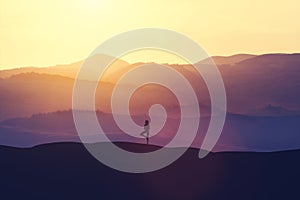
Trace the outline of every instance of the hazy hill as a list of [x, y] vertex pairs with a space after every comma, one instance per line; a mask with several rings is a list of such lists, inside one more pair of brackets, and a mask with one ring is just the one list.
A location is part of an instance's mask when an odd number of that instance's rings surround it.
[[[300, 54], [272, 54], [258, 56], [238, 55], [230, 60], [243, 60], [233, 65], [220, 65], [219, 68], [224, 80], [227, 95], [228, 111], [232, 113], [258, 115], [268, 115], [281, 116], [292, 115], [300, 111], [300, 92], [296, 92], [300, 90]], [[66, 110], [71, 109], [72, 94], [74, 79], [68, 77], [52, 74], [63, 74], [63, 67], [57, 66], [57, 70], [51, 68], [50, 74], [28, 73], [23, 73], [14, 75], [9, 78], [0, 79], [0, 120], [18, 117], [27, 117], [37, 113], [54, 112], [58, 110]], [[166, 107], [175, 112], [173, 108], [178, 107], [178, 103], [173, 94], [165, 88], [161, 87], [149, 85], [140, 89], [135, 95], [131, 102], [132, 106], [132, 112], [141, 114], [146, 111], [150, 104], [157, 103], [157, 98]], [[101, 82], [96, 94], [96, 108], [106, 112], [110, 112], [110, 98], [114, 87], [114, 83], [124, 72], [137, 66], [137, 64], [133, 65], [127, 65], [121, 61], [123, 67], [117, 67], [117, 65], [107, 72], [103, 79], [109, 82]], [[171, 65], [171, 67], [181, 73], [190, 83], [194, 89], [201, 105], [203, 106], [202, 110], [208, 110], [203, 113], [209, 113], [210, 99], [207, 88], [203, 80], [190, 65]], [[129, 83], [122, 85], [124, 93], [136, 82], [133, 78]], [[268, 105], [283, 108], [274, 112], [270, 112], [270, 109], [266, 109]], [[182, 87], [181, 91], [186, 97], [190, 96]], [[20, 73], [18, 71], [11, 70], [15, 73]], [[96, 61], [100, 58], [96, 57]], [[184, 104], [188, 105], [188, 101]]]
[[[18, 74], [6, 79], [0, 79], [0, 102], [1, 100], [0, 109], [0, 121], [6, 119], [20, 117], [29, 117], [34, 114], [52, 112], [59, 110], [67, 110], [72, 108], [72, 96], [74, 81], [74, 79], [63, 77], [58, 75], [54, 75], [31, 73], [27, 73], [25, 74]], [[178, 105], [177, 101], [172, 93], [163, 87], [151, 86], [145, 86], [138, 94], [133, 97], [135, 101], [132, 101], [132, 113], [145, 113], [145, 110], [151, 105], [151, 101], [155, 103], [157, 99], [174, 115], [178, 115]], [[96, 108], [105, 112], [111, 112], [110, 105], [111, 95], [114, 85], [106, 82], [101, 82], [98, 87], [96, 94]], [[203, 105], [203, 114], [210, 112], [210, 109]], [[124, 92], [128, 91], [129, 85], [122, 85], [123, 90]], [[117, 101], [124, 101], [122, 98]], [[82, 81], [87, 83], [89, 81]]]
[[[256, 57], [256, 55], [246, 54], [236, 54], [238, 55], [226, 56], [213, 56], [211, 57], [214, 62], [217, 66], [226, 65], [233, 65], [242, 61], [252, 58]], [[202, 64], [210, 64], [210, 59], [206, 59], [199, 62]]]
[[76, 77], [76, 75], [83, 61], [78, 61], [80, 62], [70, 63], [72, 64], [59, 65], [48, 67], [24, 67], [11, 69], [5, 70], [0, 71], [0, 78], [5, 79], [3, 78], [8, 78], [15, 75], [25, 73], [30, 73], [32, 72], [42, 74], [57, 75], [61, 75], [67, 77], [72, 78]]
[[263, 55], [248, 59], [234, 65], [235, 66], [219, 67], [219, 69], [223, 77], [227, 94], [228, 107], [231, 112], [238, 113], [248, 113], [258, 109], [266, 107], [267, 105], [280, 106], [290, 111], [300, 110], [300, 93], [296, 91], [300, 91], [300, 54], [270, 54], [268, 55]]
[[[274, 151], [294, 149], [300, 149], [300, 129], [299, 124], [300, 120], [300, 116], [270, 117], [249, 116], [228, 114], [226, 118], [225, 125], [220, 138], [213, 151]], [[29, 118], [21, 118], [11, 119], [0, 122], [0, 145], [26, 147], [51, 142], [80, 141], [76, 131], [71, 111], [61, 111], [59, 112], [34, 115]], [[99, 121], [106, 134], [114, 141], [124, 141], [144, 143], [144, 139], [141, 139], [129, 136], [121, 131], [114, 121], [110, 113], [97, 112]], [[156, 135], [150, 139], [151, 144], [165, 145], [174, 135], [177, 131], [180, 120], [177, 118], [169, 118], [166, 123], [164, 128]], [[209, 123], [209, 117], [202, 117], [200, 121], [200, 127], [196, 139], [193, 144], [193, 147], [200, 147]], [[145, 116], [143, 115], [132, 116], [137, 124], [141, 126], [141, 132]], [[97, 142], [104, 141], [100, 136], [92, 135], [88, 138], [90, 142]]]
[[7, 79], [0, 79], [0, 102], [1, 100], [0, 109], [0, 120], [10, 118], [18, 117], [29, 116], [35, 113], [48, 112], [53, 112], [58, 110], [62, 110], [70, 107], [71, 103], [71, 98], [74, 81], [73, 79], [60, 76], [56, 75], [52, 75], [32, 73], [28, 73], [22, 74], [15, 75]]
[[[80, 68], [85, 61], [93, 62], [98, 61], [104, 61], [112, 58], [111, 56], [98, 54], [93, 56], [92, 56], [85, 60], [76, 62], [69, 64], [60, 65], [45, 67], [24, 67], [12, 69], [5, 70], [1, 70], [0, 73], [0, 79], [8, 78], [14, 75], [25, 73], [30, 73], [32, 72], [40, 74], [58, 75], [74, 79], [74, 77], [75, 79]], [[111, 64], [110, 68], [112, 69], [121, 68], [126, 66], [130, 64], [120, 59], [116, 59], [116, 61], [115, 62]]]
[[281, 106], [274, 106], [271, 104], [268, 105], [262, 108], [259, 108], [250, 112], [249, 111], [249, 115], [260, 116], [287, 116], [300, 115], [300, 111], [298, 110], [289, 110]]
[[[32, 72], [42, 74], [59, 75], [71, 78], [75, 78], [80, 68], [84, 61], [79, 61], [73, 63], [53, 66], [45, 67], [22, 67], [5, 70], [1, 70], [0, 73], [0, 78], [8, 78], [14, 75], [20, 74], [23, 73], [28, 73]], [[244, 60], [255, 57], [255, 55], [243, 54], [236, 54], [238, 55], [228, 56], [213, 56], [212, 58], [217, 65], [232, 65]], [[130, 68], [143, 63], [130, 64], [125, 62], [125, 61], [118, 59], [116, 63], [115, 63], [110, 67], [114, 67], [114, 68], [119, 70], [124, 67], [128, 71], [127, 66]], [[111, 57], [108, 56], [100, 55], [96, 55], [96, 60], [104, 60]], [[200, 62], [203, 64], [205, 64], [209, 63], [209, 59], [206, 59]]]

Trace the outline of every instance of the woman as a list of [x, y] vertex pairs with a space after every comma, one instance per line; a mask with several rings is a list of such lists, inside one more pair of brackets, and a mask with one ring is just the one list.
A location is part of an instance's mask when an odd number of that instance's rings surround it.
[[140, 135], [146, 138], [147, 145], [149, 142], [149, 129], [150, 131], [149, 121], [147, 120], [145, 120], [144, 126], [144, 130]]

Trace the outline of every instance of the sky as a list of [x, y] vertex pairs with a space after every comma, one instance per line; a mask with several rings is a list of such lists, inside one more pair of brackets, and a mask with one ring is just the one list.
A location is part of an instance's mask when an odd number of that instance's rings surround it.
[[[209, 0], [142, 0], [41, 0], [0, 0], [0, 69], [27, 66], [36, 66], [40, 67], [72, 63], [86, 58], [98, 45], [114, 35], [133, 29], [149, 27], [165, 28], [182, 33], [194, 40], [206, 50], [209, 55], [231, 55], [241, 53], [257, 54], [274, 53], [291, 53], [300, 52], [300, 11], [300, 0], [275, 1], [267, 0], [263, 1], [259, 0], [229, 0], [223, 1]], [[129, 54], [125, 59], [129, 62], [148, 61], [176, 63], [181, 62], [173, 56], [157, 53], [153, 55], [148, 53]]]

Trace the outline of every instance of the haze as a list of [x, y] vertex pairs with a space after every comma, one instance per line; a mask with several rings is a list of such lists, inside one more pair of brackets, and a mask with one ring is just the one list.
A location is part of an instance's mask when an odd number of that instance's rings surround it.
[[[299, 8], [300, 2], [296, 0], [276, 1], [268, 0], [264, 1], [254, 0], [240, 1], [236, 0], [220, 1], [192, 1], [173, 1], [169, 0], [161, 1], [156, 0], [148, 1], [126, 0], [104, 0], [100, 1], [94, 0], [55, 0], [51, 1], [31, 0], [24, 1], [12, 0], [0, 0], [0, 25], [1, 29], [0, 44], [0, 69], [25, 66], [49, 66], [57, 64], [69, 63], [83, 59], [99, 44], [113, 35], [132, 29], [147, 27], [157, 27], [169, 29], [183, 33], [195, 40], [206, 49], [209, 55], [230, 55], [238, 53], [263, 54], [263, 53], [282, 52], [288, 53], [299, 52], [300, 44], [299, 36], [300, 32], [299, 20], [300, 16]], [[164, 62], [175, 63], [180, 61], [171, 56], [166, 60], [164, 54], [155, 58], [151, 57], [153, 62]], [[126, 61], [132, 63], [138, 61], [149, 61], [149, 56], [142, 57], [140, 53], [138, 56], [129, 56]]]

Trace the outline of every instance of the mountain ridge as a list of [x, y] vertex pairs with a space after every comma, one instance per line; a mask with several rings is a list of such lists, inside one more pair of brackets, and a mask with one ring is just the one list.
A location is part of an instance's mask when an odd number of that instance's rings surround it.
[[[83, 63], [85, 61], [84, 60], [73, 62], [69, 64], [60, 64], [52, 66], [44, 67], [35, 67], [31, 66], [27, 67], [20, 67], [0, 70], [0, 78], [7, 78], [15, 74], [30, 72], [45, 73], [55, 74], [54, 70], [59, 70], [59, 68], [64, 69], [61, 71], [66, 71], [65, 72], [74, 68], [76, 72], [69, 72], [67, 76], [65, 77], [68, 77], [75, 78], [75, 74], [76, 76], [78, 70]], [[250, 54], [246, 54], [240, 53], [242, 54], [236, 54], [228, 56], [213, 56], [207, 59], [205, 59], [201, 61], [199, 61], [199, 63], [206, 64], [209, 59], [213, 59], [217, 66], [226, 65], [232, 65], [236, 64], [245, 60], [258, 58], [267, 56], [294, 55], [299, 55], [299, 53], [275, 53], [256, 55]], [[128, 62], [128, 65], [133, 65], [140, 64], [142, 63], [133, 63], [129, 64]], [[62, 75], [62, 72], [58, 73]]]

